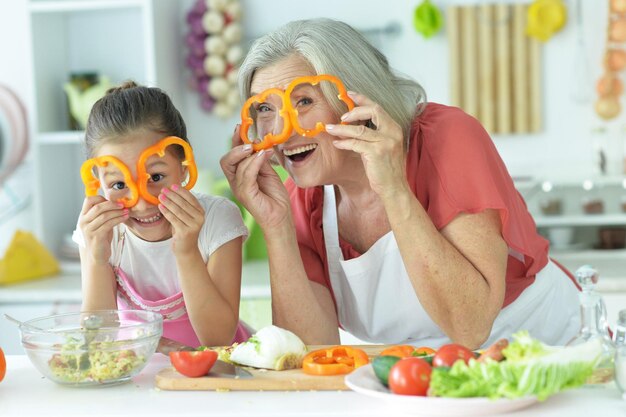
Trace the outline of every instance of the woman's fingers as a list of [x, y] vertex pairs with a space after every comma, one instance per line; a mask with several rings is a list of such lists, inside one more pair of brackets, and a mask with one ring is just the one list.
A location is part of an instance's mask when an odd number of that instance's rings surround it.
[[226, 177], [229, 182], [235, 177], [239, 163], [240, 163], [247, 158], [253, 153], [251, 144], [247, 144], [245, 145], [240, 145], [233, 148], [220, 159], [220, 165]]

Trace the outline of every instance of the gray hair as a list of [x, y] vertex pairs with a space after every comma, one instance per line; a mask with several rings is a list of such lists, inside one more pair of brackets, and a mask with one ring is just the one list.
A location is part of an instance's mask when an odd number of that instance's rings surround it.
[[[253, 43], [239, 70], [239, 90], [244, 102], [251, 94], [251, 84], [255, 71], [295, 54], [299, 55], [309, 62], [316, 74], [331, 74], [340, 78], [348, 90], [355, 91], [365, 95], [378, 104], [401, 126], [407, 144], [413, 119], [421, 112], [426, 99], [426, 94], [422, 86], [413, 80], [396, 74], [390, 66], [386, 57], [368, 42], [364, 36], [346, 23], [326, 18], [317, 18], [308, 20], [293, 21], [258, 39]], [[342, 106], [330, 86], [322, 91], [338, 115], [342, 113]]]

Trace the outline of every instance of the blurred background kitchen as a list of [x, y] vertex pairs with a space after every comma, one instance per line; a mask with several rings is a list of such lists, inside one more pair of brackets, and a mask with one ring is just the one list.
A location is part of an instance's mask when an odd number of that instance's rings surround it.
[[[111, 85], [129, 79], [166, 90], [184, 115], [200, 172], [197, 190], [230, 196], [218, 162], [229, 146], [231, 133], [239, 119], [239, 103], [235, 85], [237, 67], [253, 39], [291, 20], [323, 16], [342, 20], [362, 31], [388, 58], [393, 67], [423, 84], [431, 101], [460, 106], [481, 120], [489, 132], [536, 220], [539, 229], [553, 244], [552, 256], [573, 270], [588, 262], [600, 271], [599, 289], [607, 302], [609, 323], [615, 323], [618, 309], [626, 307], [626, 114], [623, 87], [626, 59], [626, 0], [384, 0], [317, 0], [312, 2], [235, 0], [13, 0], [0, 2], [0, 311], [24, 319], [80, 309], [79, 255], [71, 239], [84, 194], [78, 170], [83, 161], [82, 128], [91, 105]], [[263, 242], [253, 220], [243, 213], [252, 234], [246, 243], [241, 317], [257, 328], [270, 322], [269, 287]], [[0, 344], [7, 353], [20, 353], [16, 328], [0, 317]]]

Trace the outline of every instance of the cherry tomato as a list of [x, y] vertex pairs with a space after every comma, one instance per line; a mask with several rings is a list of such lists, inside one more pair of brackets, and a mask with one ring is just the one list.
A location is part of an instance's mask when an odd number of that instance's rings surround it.
[[6, 360], [2, 349], [0, 347], [0, 382], [4, 379], [6, 372]]
[[415, 357], [401, 359], [391, 368], [388, 379], [389, 387], [394, 394], [405, 395], [426, 396], [429, 386], [432, 369], [430, 365], [423, 359]]
[[210, 370], [216, 361], [218, 356], [217, 352], [210, 350], [203, 351], [184, 351], [170, 352], [169, 354], [171, 363], [178, 372], [189, 377], [198, 377], [206, 375]]
[[470, 358], [475, 358], [473, 352], [467, 348], [461, 345], [457, 344], [448, 344], [439, 348], [435, 354], [433, 360], [433, 367], [450, 367], [458, 360], [462, 360], [466, 363], [468, 363]]

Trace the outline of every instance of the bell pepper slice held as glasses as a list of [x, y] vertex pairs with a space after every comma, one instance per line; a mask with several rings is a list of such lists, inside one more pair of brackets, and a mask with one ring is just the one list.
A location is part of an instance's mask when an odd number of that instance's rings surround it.
[[347, 374], [359, 367], [369, 363], [369, 358], [366, 352], [360, 349], [343, 346], [336, 346], [331, 348], [316, 350], [306, 355], [303, 360], [302, 369], [305, 374], [312, 375], [340, 375]]
[[[307, 84], [316, 85], [323, 81], [328, 81], [334, 83], [339, 92], [337, 97], [346, 104], [349, 110], [354, 109], [354, 102], [349, 98], [345, 87], [339, 78], [326, 74], [320, 75], [299, 77], [294, 79], [288, 86], [285, 91], [275, 88], [271, 88], [249, 98], [244, 104], [241, 111], [241, 118], [240, 137], [244, 143], [252, 144], [254, 152], [266, 149], [287, 141], [293, 130], [299, 134], [306, 137], [312, 137], [325, 130], [325, 125], [321, 122], [317, 122], [315, 128], [311, 129], [305, 129], [300, 126], [298, 122], [298, 111], [294, 109], [289, 98], [294, 89], [301, 84]], [[271, 133], [264, 135], [260, 142], [255, 142], [249, 138], [249, 129], [254, 124], [254, 120], [250, 115], [250, 108], [255, 103], [260, 103], [264, 102], [266, 98], [273, 94], [281, 97], [282, 103], [282, 107], [279, 114], [283, 121], [283, 128], [281, 132], [277, 134]]]
[[[244, 104], [241, 111], [241, 117], [240, 136], [243, 141], [248, 144], [252, 144], [253, 150], [256, 152], [264, 149], [268, 149], [287, 140], [292, 130], [291, 120], [288, 115], [283, 91], [276, 88], [271, 88], [249, 98]], [[271, 95], [276, 95], [282, 99], [282, 107], [279, 114], [283, 121], [283, 128], [281, 132], [277, 134], [271, 133], [266, 134], [260, 142], [254, 142], [250, 140], [248, 135], [250, 127], [254, 124], [254, 120], [250, 115], [250, 108], [255, 103], [262, 103]]]
[[150, 194], [147, 189], [148, 183], [150, 176], [147, 172], [146, 167], [147, 159], [155, 154], [162, 158], [165, 154], [166, 148], [171, 145], [178, 145], [182, 147], [185, 155], [185, 160], [181, 163], [188, 168], [189, 179], [184, 188], [189, 190], [195, 185], [197, 178], [197, 168], [194, 159], [193, 152], [188, 142], [180, 138], [174, 136], [170, 136], [163, 139], [154, 145], [144, 150], [140, 156], [137, 165], [137, 173], [139, 193], [148, 202], [155, 205], [159, 204], [158, 198]]
[[131, 198], [124, 197], [118, 200], [120, 202], [127, 208], [134, 206], [138, 202], [139, 193], [138, 189], [127, 166], [116, 157], [110, 155], [100, 156], [101, 157], [92, 158], [84, 162], [81, 168], [81, 177], [85, 187], [85, 193], [87, 197], [96, 196], [101, 184], [98, 178], [94, 177], [93, 168], [98, 167], [105, 168], [109, 163], [119, 169], [123, 176], [125, 184], [127, 185], [131, 193]]
[[[345, 87], [339, 78], [326, 74], [320, 74], [322, 75], [300, 77], [291, 82], [287, 89], [285, 91], [285, 97], [289, 98], [296, 87], [302, 84], [307, 84], [316, 85], [323, 81], [328, 81], [333, 83], [337, 88], [340, 93], [336, 96], [347, 105], [349, 111], [354, 108], [354, 102], [349, 98]], [[300, 126], [298, 122], [298, 111], [291, 105], [291, 100], [287, 99], [286, 103], [292, 122], [294, 130], [300, 135], [306, 137], [312, 137], [320, 133], [325, 130], [325, 125], [321, 122], [318, 121], [313, 129], [305, 129]], [[346, 124], [342, 122], [341, 124]]]

